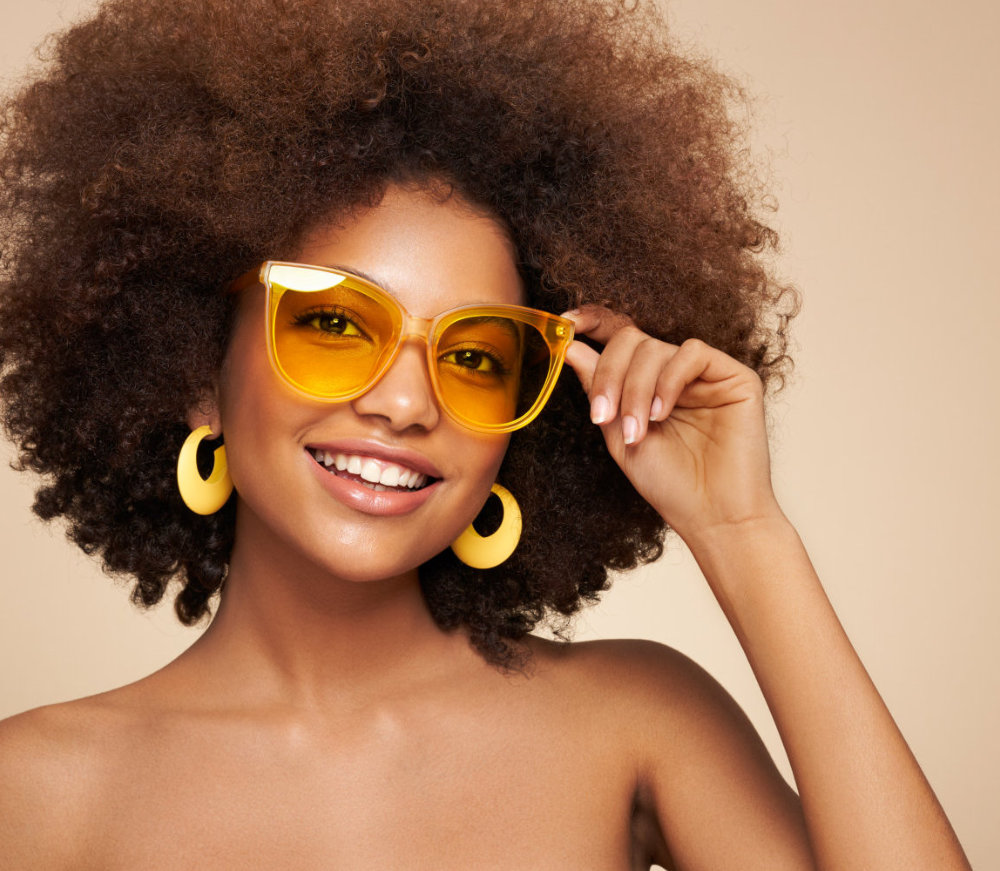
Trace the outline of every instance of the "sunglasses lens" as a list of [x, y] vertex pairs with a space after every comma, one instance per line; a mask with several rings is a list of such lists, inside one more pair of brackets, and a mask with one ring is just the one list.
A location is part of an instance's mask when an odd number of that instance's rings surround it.
[[[348, 396], [362, 388], [371, 380], [392, 351], [399, 324], [399, 315], [380, 300], [341, 276], [317, 270], [287, 269], [287, 276], [274, 267], [271, 276], [272, 288], [283, 290], [273, 317], [273, 346], [276, 362], [286, 378], [305, 392], [321, 397], [334, 399]], [[330, 287], [303, 287], [306, 278], [315, 283], [325, 281]]]
[[451, 322], [440, 333], [435, 346], [436, 374], [442, 401], [459, 417], [475, 425], [503, 426], [516, 420], [532, 408], [545, 386], [550, 367], [550, 351], [542, 335], [536, 327], [510, 316], [468, 316]]

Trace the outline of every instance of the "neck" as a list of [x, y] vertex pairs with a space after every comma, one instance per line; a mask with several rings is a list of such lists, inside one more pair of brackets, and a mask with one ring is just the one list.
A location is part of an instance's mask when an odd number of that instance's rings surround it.
[[421, 593], [416, 569], [381, 580], [349, 581], [335, 576], [301, 554], [238, 522], [236, 539], [222, 600], [211, 625], [191, 652], [204, 662], [207, 657], [215, 660], [211, 673], [224, 676], [227, 696], [242, 695], [247, 703], [319, 707], [344, 701], [345, 696], [382, 695], [413, 680], [458, 649], [470, 653], [464, 634], [445, 635], [433, 621]]

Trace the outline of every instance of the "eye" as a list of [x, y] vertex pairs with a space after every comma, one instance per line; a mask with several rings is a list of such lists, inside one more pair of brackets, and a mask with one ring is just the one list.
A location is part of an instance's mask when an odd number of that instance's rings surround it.
[[443, 375], [448, 371], [455, 377], [488, 379], [493, 382], [506, 383], [512, 371], [500, 353], [488, 348], [454, 348], [438, 356], [438, 370]]
[[470, 370], [485, 373], [504, 374], [504, 368], [498, 358], [483, 350], [471, 349], [463, 349], [449, 352], [441, 356], [442, 361]]
[[328, 308], [318, 308], [296, 314], [293, 323], [297, 326], [309, 327], [328, 336], [367, 338], [367, 335], [355, 320], [345, 311]]
[[522, 329], [508, 318], [500, 316], [485, 315], [472, 317], [468, 316], [459, 318], [448, 324], [435, 344], [439, 371], [443, 374], [446, 369], [456, 377], [463, 377], [468, 380], [478, 380], [480, 386], [487, 386], [486, 382], [505, 382], [519, 370], [522, 351]]

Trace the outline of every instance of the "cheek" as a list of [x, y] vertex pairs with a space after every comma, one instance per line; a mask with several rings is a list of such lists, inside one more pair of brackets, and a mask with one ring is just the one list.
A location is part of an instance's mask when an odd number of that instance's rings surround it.
[[242, 304], [237, 316], [219, 378], [219, 402], [223, 426], [235, 424], [244, 413], [250, 411], [267, 398], [268, 392], [273, 389], [269, 363], [267, 357], [264, 323], [264, 303], [262, 295], [255, 294]]
[[499, 470], [505, 456], [509, 442], [509, 435], [504, 437], [502, 444], [498, 449], [494, 451], [490, 467], [489, 478], [491, 484], [496, 481]]
[[492, 485], [497, 482], [499, 470], [504, 458], [510, 439], [509, 434], [478, 440], [462, 454], [470, 459], [467, 469], [475, 468], [479, 473], [469, 480], [477, 495], [482, 497], [473, 500], [478, 506], [487, 500]]
[[219, 405], [222, 429], [229, 449], [231, 470], [236, 481], [244, 458], [258, 455], [276, 440], [277, 431], [294, 424], [294, 403], [289, 403], [281, 384], [274, 375], [267, 357], [262, 316], [241, 316], [236, 324], [219, 378]]

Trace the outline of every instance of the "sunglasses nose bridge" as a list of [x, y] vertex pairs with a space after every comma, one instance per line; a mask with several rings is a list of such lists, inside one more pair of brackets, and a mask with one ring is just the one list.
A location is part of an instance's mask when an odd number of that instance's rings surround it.
[[400, 344], [410, 339], [416, 339], [421, 340], [429, 346], [434, 319], [416, 317], [406, 314], [402, 327], [399, 340]]

